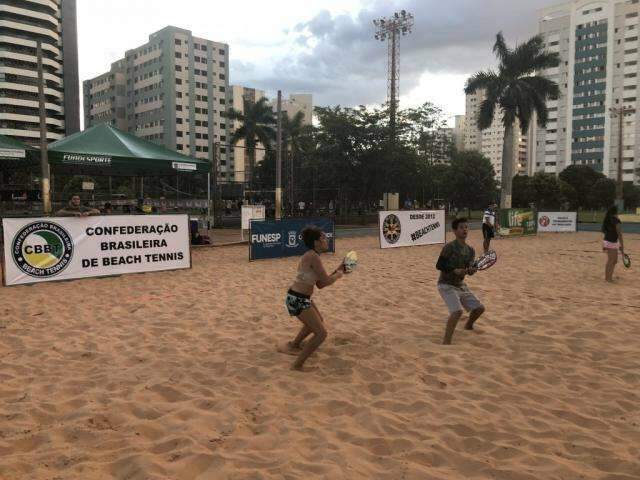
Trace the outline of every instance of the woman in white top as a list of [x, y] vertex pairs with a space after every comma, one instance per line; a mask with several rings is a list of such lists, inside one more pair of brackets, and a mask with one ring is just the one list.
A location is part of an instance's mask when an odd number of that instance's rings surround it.
[[[299, 355], [291, 369], [301, 370], [305, 361], [326, 339], [327, 333], [322, 316], [316, 306], [311, 300], [315, 285], [321, 289], [330, 285], [343, 276], [344, 269], [342, 265], [329, 275], [326, 271], [320, 258], [320, 254], [328, 251], [328, 240], [325, 234], [317, 227], [307, 227], [302, 232], [303, 243], [310, 249], [302, 257], [299, 263], [296, 277], [287, 294], [286, 301], [286, 306], [290, 315], [295, 316], [302, 322], [303, 326], [293, 341], [288, 342], [279, 348], [281, 352]], [[313, 336], [302, 346], [303, 340], [310, 335]]]

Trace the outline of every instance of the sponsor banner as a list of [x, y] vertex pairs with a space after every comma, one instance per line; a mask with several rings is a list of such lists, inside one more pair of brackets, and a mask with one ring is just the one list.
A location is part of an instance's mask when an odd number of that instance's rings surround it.
[[108, 156], [96, 155], [74, 154], [64, 154], [63, 156], [62, 163], [69, 164], [81, 165], [104, 166], [110, 167], [112, 163], [112, 157]]
[[577, 212], [538, 212], [538, 224], [537, 226], [538, 232], [577, 232]]
[[23, 149], [18, 149], [0, 148], [0, 158], [26, 158], [26, 151]]
[[172, 162], [172, 168], [181, 171], [196, 171], [197, 169], [197, 165], [192, 163], [182, 162]]
[[536, 227], [537, 224], [535, 211], [531, 209], [502, 209], [499, 213], [499, 235], [505, 237], [512, 236], [535, 235], [537, 230]]
[[263, 220], [266, 218], [264, 205], [243, 205], [241, 208], [241, 226], [242, 230], [249, 230], [251, 220]]
[[191, 268], [188, 215], [130, 216], [113, 216], [3, 219], [4, 241], [4, 277], [6, 285], [13, 285], [101, 276]]
[[438, 244], [445, 243], [445, 234], [446, 230], [444, 210], [432, 210], [428, 211], [414, 210], [415, 211], [379, 211], [379, 235], [381, 248], [388, 248], [423, 245]]
[[319, 227], [327, 236], [329, 241], [329, 251], [335, 253], [335, 225], [332, 219], [317, 218], [313, 219], [296, 218], [277, 221], [250, 221], [250, 229], [249, 246], [250, 260], [255, 260], [271, 258], [278, 258], [303, 255], [308, 249], [303, 243], [301, 233], [304, 228], [311, 225]]

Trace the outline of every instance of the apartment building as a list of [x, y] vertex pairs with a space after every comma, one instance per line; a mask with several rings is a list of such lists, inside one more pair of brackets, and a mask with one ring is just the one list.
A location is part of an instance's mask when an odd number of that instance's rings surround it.
[[37, 145], [40, 141], [40, 115], [39, 111], [37, 42], [41, 42], [47, 133], [47, 140], [51, 142], [80, 130], [76, 8], [76, 0], [0, 0], [0, 134], [16, 138], [28, 144]]
[[106, 122], [181, 153], [198, 158], [213, 160], [215, 147], [218, 160], [218, 172], [220, 181], [235, 181], [235, 170], [229, 144], [230, 126], [225, 115], [233, 99], [229, 86], [229, 49], [227, 44], [196, 37], [188, 30], [169, 26], [149, 36], [149, 41], [143, 45], [127, 51], [124, 58], [113, 63], [109, 72], [83, 82], [85, 126]]

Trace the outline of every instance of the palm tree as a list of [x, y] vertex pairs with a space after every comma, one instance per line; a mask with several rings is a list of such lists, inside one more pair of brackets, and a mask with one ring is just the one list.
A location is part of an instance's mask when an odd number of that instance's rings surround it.
[[267, 99], [263, 97], [257, 103], [245, 98], [243, 102], [243, 113], [231, 108], [227, 113], [227, 118], [243, 123], [233, 134], [230, 141], [232, 145], [237, 144], [240, 140], [244, 140], [245, 145], [245, 158], [248, 159], [248, 166], [246, 161], [244, 168], [245, 182], [252, 182], [256, 159], [256, 149], [258, 143], [262, 145], [266, 151], [271, 148], [271, 143], [275, 136], [275, 130], [273, 126], [276, 122], [272, 109], [267, 103]]
[[487, 96], [481, 105], [477, 121], [479, 130], [483, 130], [491, 126], [497, 107], [503, 112], [503, 123], [505, 128], [502, 158], [501, 187], [501, 208], [511, 208], [511, 202], [514, 159], [513, 154], [515, 121], [518, 120], [523, 134], [528, 130], [532, 114], [536, 113], [539, 127], [545, 127], [548, 119], [548, 110], [545, 101], [558, 97], [559, 91], [557, 83], [536, 74], [545, 69], [559, 66], [559, 54], [545, 51], [543, 37], [538, 35], [512, 49], [507, 46], [501, 31], [498, 35], [493, 50], [499, 61], [498, 73], [492, 70], [478, 72], [468, 79], [465, 88], [465, 94], [473, 94], [479, 90], [483, 90]]

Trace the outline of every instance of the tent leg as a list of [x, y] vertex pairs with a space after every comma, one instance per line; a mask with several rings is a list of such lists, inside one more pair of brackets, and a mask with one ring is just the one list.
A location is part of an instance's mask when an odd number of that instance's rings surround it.
[[109, 200], [112, 201], [112, 179], [111, 175], [109, 175], [108, 180], [109, 196]]
[[140, 197], [143, 198], [144, 198], [144, 176], [142, 176], [140, 180]]

